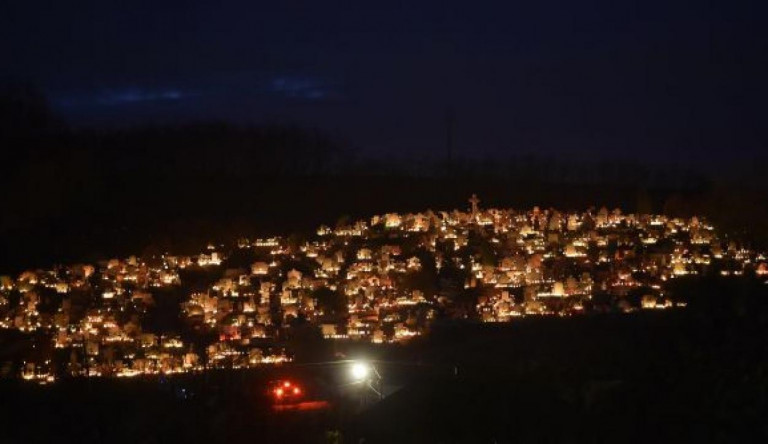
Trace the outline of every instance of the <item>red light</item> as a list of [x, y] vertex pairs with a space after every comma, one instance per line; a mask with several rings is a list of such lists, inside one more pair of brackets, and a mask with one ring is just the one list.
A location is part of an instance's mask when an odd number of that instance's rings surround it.
[[297, 395], [300, 394], [301, 390], [297, 387], [294, 387], [293, 390], [293, 394]]
[[282, 388], [278, 388], [274, 390], [275, 395], [278, 397], [282, 397], [284, 393], [283, 389]]
[[285, 381], [283, 384], [284, 388], [285, 386], [286, 388], [291, 386], [291, 383], [289, 381]]

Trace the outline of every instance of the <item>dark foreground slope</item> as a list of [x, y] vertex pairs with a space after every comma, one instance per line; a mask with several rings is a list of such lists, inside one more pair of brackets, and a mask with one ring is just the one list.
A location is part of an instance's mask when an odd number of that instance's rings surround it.
[[763, 421], [768, 411], [768, 332], [763, 301], [738, 302], [741, 295], [734, 295], [737, 303], [722, 297], [723, 304], [701, 301], [688, 311], [642, 313], [626, 316], [603, 316], [588, 318], [527, 320], [514, 326], [456, 326], [439, 329], [429, 343], [411, 352], [424, 363], [421, 378], [362, 415], [349, 433], [370, 442], [759, 442], [768, 437], [768, 425]]

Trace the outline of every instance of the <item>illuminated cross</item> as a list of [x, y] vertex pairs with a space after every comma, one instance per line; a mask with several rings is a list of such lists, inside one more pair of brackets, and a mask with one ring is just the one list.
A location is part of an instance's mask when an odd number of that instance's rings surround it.
[[477, 214], [478, 212], [478, 205], [480, 201], [476, 194], [473, 194], [469, 200], [469, 202], [471, 205], [472, 210], [472, 214], [473, 216]]

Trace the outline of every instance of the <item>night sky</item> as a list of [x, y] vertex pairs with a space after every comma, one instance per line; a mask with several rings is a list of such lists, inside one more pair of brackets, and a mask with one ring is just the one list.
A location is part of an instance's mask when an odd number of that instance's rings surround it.
[[45, 92], [54, 110], [75, 126], [116, 126], [222, 120], [245, 124], [284, 123], [320, 128], [347, 141], [362, 153], [435, 156], [443, 155], [447, 109], [455, 115], [455, 143], [458, 156], [504, 156], [525, 153], [579, 157], [588, 156], [719, 161], [728, 156], [749, 158], [761, 154], [768, 140], [764, 121], [768, 73], [764, 2], [648, 1], [595, 1], [463, 2], [445, 0], [420, 2], [236, 1], [83, 1], [71, 2], [9, 1], [0, 7], [0, 75], [31, 82]]

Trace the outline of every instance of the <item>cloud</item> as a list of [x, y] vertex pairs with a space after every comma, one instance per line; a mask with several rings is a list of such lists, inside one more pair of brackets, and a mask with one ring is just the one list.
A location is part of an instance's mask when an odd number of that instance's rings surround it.
[[206, 103], [219, 103], [235, 98], [249, 100], [255, 103], [261, 103], [265, 97], [286, 101], [319, 102], [341, 98], [342, 94], [337, 84], [322, 78], [309, 75], [255, 72], [236, 72], [202, 79], [178, 79], [182, 86], [166, 87], [153, 87], [139, 86], [102, 88], [93, 90], [57, 91], [49, 94], [53, 106], [65, 112], [92, 113], [104, 108], [120, 109], [124, 107], [129, 108], [140, 105], [150, 105], [179, 102], [194, 99], [196, 103], [187, 103], [191, 107], [204, 107]]
[[171, 90], [149, 91], [138, 89], [118, 91], [111, 91], [98, 97], [99, 103], [110, 105], [117, 105], [129, 103], [157, 101], [167, 101], [178, 100], [184, 98], [185, 94], [178, 90]]
[[336, 94], [330, 86], [318, 79], [308, 77], [286, 76], [277, 76], [272, 79], [268, 87], [269, 92], [281, 95], [288, 98], [311, 100], [318, 100], [327, 98]]
[[158, 89], [154, 90], [141, 88], [125, 88], [123, 89], [113, 89], [96, 92], [91, 92], [71, 93], [54, 96], [52, 99], [54, 105], [65, 108], [89, 107], [98, 106], [117, 106], [141, 103], [154, 102], [168, 102], [177, 101], [198, 95], [197, 93], [183, 91], [178, 89]]

